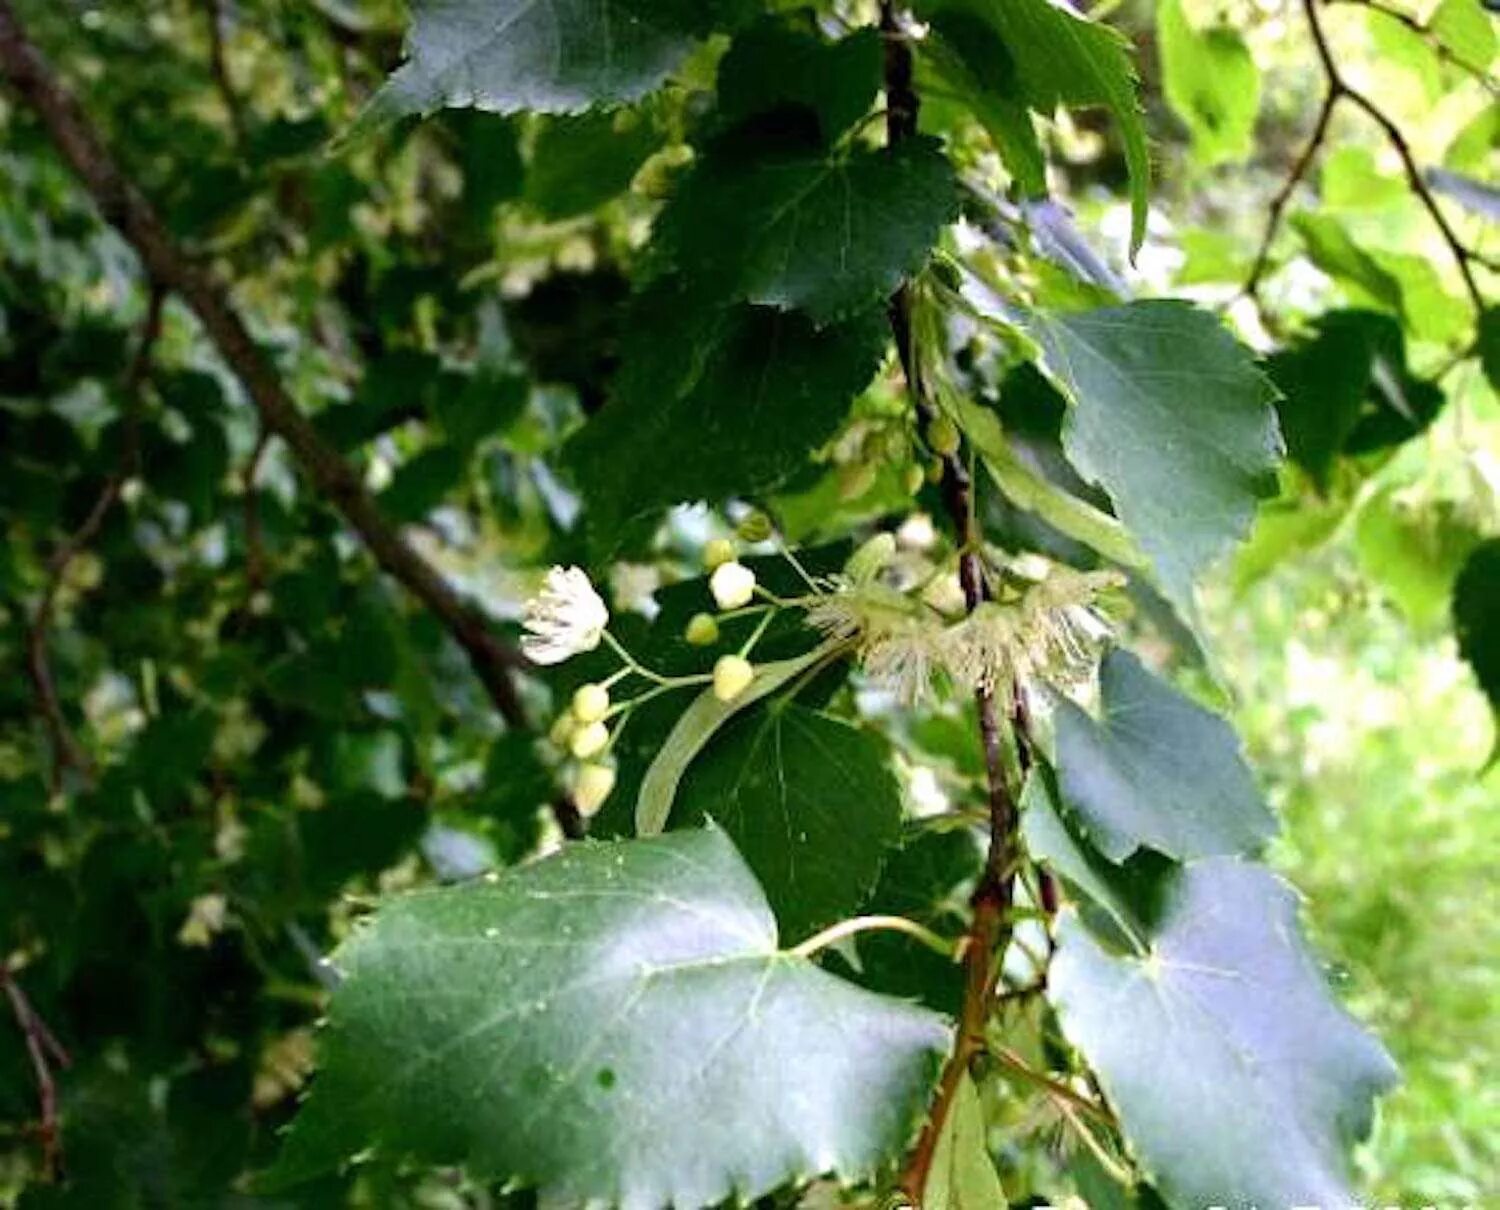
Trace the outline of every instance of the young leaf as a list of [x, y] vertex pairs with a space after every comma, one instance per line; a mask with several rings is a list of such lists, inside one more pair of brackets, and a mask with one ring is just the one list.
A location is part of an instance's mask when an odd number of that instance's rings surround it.
[[1183, 10], [1182, 0], [1162, 0], [1158, 3], [1157, 40], [1161, 56], [1163, 90], [1169, 104], [1190, 130], [1196, 155], [1206, 164], [1243, 160], [1251, 153], [1260, 92], [1260, 76], [1253, 58], [1241, 35], [1228, 24], [1217, 24], [1201, 31], [1193, 27]]
[[638, 841], [581, 845], [485, 882], [399, 897], [386, 904], [333, 958], [343, 975], [323, 1037], [322, 1068], [269, 1182], [283, 1188], [319, 1174], [360, 1152], [462, 1166], [476, 1179], [538, 1186], [547, 1200], [649, 1209], [751, 1200], [787, 1182], [830, 1171], [846, 1181], [867, 1178], [908, 1141], [948, 1034], [938, 1015], [861, 990], [778, 948], [776, 925], [759, 887], [723, 832], [713, 827]]
[[779, 308], [805, 311], [819, 326], [868, 308], [890, 294], [903, 278], [920, 267], [945, 224], [957, 217], [957, 194], [952, 169], [938, 142], [919, 137], [892, 148], [831, 152], [817, 149], [769, 150], [748, 156], [738, 142], [710, 154], [684, 184], [658, 223], [658, 238], [679, 268], [694, 280], [711, 284], [728, 298]]
[[1344, 1152], [1370, 1131], [1374, 1097], [1392, 1086], [1396, 1073], [1389, 1056], [1332, 999], [1323, 974], [1301, 942], [1294, 893], [1267, 869], [1232, 858], [1212, 858], [1173, 869], [1164, 877], [1163, 898], [1144, 953], [1107, 949], [1072, 911], [1062, 915], [1048, 990], [1065, 1034], [1094, 1068], [1149, 1178], [1171, 1205], [1185, 1210], [1210, 1205], [1354, 1205], [1345, 1174]]
[[960, 1079], [953, 1103], [937, 1141], [922, 1198], [923, 1210], [1004, 1210], [1008, 1202], [988, 1149], [983, 1105], [972, 1080], [966, 1073]]
[[407, 61], [390, 79], [360, 116], [363, 129], [410, 114], [426, 114], [443, 107], [471, 107], [499, 114], [526, 110], [572, 114], [595, 105], [633, 101], [659, 86], [692, 48], [694, 37], [713, 27], [714, 20], [732, 18], [746, 7], [744, 0], [713, 0], [696, 13], [685, 3], [654, 4], [651, 0], [414, 0]]
[[632, 525], [675, 503], [762, 495], [787, 481], [807, 464], [809, 454], [834, 434], [855, 394], [866, 386], [878, 367], [888, 338], [882, 310], [819, 330], [804, 316], [749, 306], [715, 309], [698, 293], [669, 281], [656, 286], [637, 302], [612, 398], [569, 444], [565, 454], [588, 503], [592, 543], [601, 553], [614, 549]]
[[1211, 315], [1179, 300], [1151, 300], [1073, 315], [1036, 315], [1031, 330], [1043, 349], [1048, 371], [1074, 402], [1063, 431], [1067, 454], [1083, 475], [1105, 487], [1120, 518], [1152, 559], [1165, 592], [1187, 617], [1194, 617], [1193, 584], [1196, 575], [1250, 529], [1258, 499], [1272, 490], [1281, 445], [1272, 404], [1277, 394], [1250, 356]]
[[1136, 93], [1136, 80], [1123, 37], [1108, 27], [1088, 20], [1052, 0], [1011, 0], [999, 4], [984, 0], [924, 0], [916, 6], [919, 14], [946, 29], [949, 43], [982, 81], [995, 73], [993, 44], [974, 45], [954, 33], [953, 15], [962, 13], [964, 29], [987, 29], [998, 39], [1013, 76], [1015, 94], [1046, 117], [1060, 105], [1107, 107], [1119, 125], [1131, 182], [1132, 224], [1131, 249], [1138, 249], [1145, 233], [1150, 167], [1144, 125]]
[[1230, 725], [1146, 670], [1135, 656], [1118, 648], [1107, 655], [1101, 667], [1101, 718], [1097, 721], [1064, 697], [1056, 699], [1056, 761], [1063, 800], [1079, 815], [1093, 843], [1111, 860], [1118, 863], [1143, 846], [1176, 859], [1254, 853], [1275, 833], [1275, 822], [1242, 758], [1239, 742]]
[[820, 712], [788, 702], [773, 702], [769, 708], [736, 718], [707, 753], [690, 767], [679, 791], [682, 819], [711, 818], [725, 828], [759, 879], [787, 939], [796, 941], [858, 910], [873, 889], [888, 849], [899, 837], [901, 810], [899, 790], [889, 768], [889, 751], [881, 738]]

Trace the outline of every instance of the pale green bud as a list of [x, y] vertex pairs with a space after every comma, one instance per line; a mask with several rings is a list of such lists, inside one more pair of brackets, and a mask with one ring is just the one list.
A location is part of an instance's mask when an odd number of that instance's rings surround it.
[[595, 683], [589, 683], [579, 687], [575, 693], [572, 702], [572, 712], [578, 721], [586, 724], [596, 722], [604, 718], [610, 707], [610, 696], [608, 690], [602, 685]]
[[749, 661], [738, 655], [725, 655], [718, 660], [713, 671], [713, 691], [716, 698], [725, 703], [732, 702], [746, 690], [754, 678], [754, 669]]
[[689, 644], [696, 646], [709, 646], [718, 641], [720, 632], [716, 620], [709, 614], [700, 612], [691, 618], [684, 632], [684, 637]]

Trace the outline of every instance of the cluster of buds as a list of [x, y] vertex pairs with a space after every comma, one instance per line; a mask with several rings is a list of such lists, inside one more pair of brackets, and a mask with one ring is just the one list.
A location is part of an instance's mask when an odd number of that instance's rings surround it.
[[[776, 604], [751, 605], [759, 590], [754, 570], [739, 562], [734, 542], [720, 537], [706, 544], [703, 562], [710, 575], [709, 589], [718, 613], [700, 612], [689, 621], [684, 636], [692, 646], [711, 646], [720, 639], [719, 621], [726, 617], [761, 612], [765, 617], [738, 652], [721, 655], [709, 673], [666, 677], [635, 658], [609, 630], [610, 613], [585, 572], [575, 567], [554, 567], [548, 572], [541, 592], [526, 604], [522, 645], [527, 656], [538, 665], [555, 665], [605, 644], [620, 658], [620, 667], [605, 679], [580, 686], [549, 732], [549, 740], [572, 761], [569, 783], [576, 806], [586, 817], [598, 811], [613, 790], [617, 776], [610, 754], [633, 710], [645, 701], [669, 689], [703, 684], [726, 705], [740, 697], [756, 678], [749, 656], [777, 608]], [[633, 682], [640, 690], [618, 701], [611, 695], [617, 684]]]

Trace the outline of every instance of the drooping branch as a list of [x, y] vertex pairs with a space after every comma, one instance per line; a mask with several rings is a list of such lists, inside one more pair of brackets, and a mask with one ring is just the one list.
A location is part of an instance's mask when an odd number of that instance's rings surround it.
[[[984, 1032], [1008, 935], [1018, 856], [1018, 810], [1005, 771], [1000, 705], [991, 691], [981, 688], [975, 693], [986, 772], [989, 841], [984, 869], [971, 899], [972, 919], [964, 945], [964, 993], [952, 1049], [944, 1066], [927, 1120], [901, 1172], [901, 1189], [919, 1207], [938, 1141], [969, 1063], [985, 1048]], [[917, 134], [920, 99], [914, 88], [912, 49], [890, 0], [881, 4], [888, 143], [893, 146]], [[960, 551], [959, 572], [967, 607], [972, 613], [988, 596], [974, 519], [971, 477], [959, 451], [942, 456], [943, 472], [940, 486], [946, 510], [958, 536]], [[921, 421], [928, 424], [936, 413], [925, 389], [913, 332], [911, 287], [903, 284], [889, 302], [888, 311], [893, 336], [910, 395]]]
[[[1337, 66], [1317, 9], [1317, 0], [1301, 0], [1326, 86], [1325, 95], [1310, 139], [1294, 163], [1289, 176], [1271, 203], [1266, 228], [1243, 293], [1259, 303], [1258, 288], [1268, 266], [1270, 250], [1289, 200], [1326, 140], [1333, 112], [1341, 100], [1346, 100], [1376, 123], [1399, 158], [1411, 190], [1431, 218], [1451, 254], [1476, 312], [1483, 312], [1485, 304], [1473, 272], [1474, 264], [1485, 265], [1486, 258], [1460, 240], [1424, 175], [1400, 126], [1367, 94], [1349, 84]], [[1370, 5], [1391, 16], [1395, 12], [1376, 5]]]
[[138, 344], [121, 384], [125, 433], [119, 465], [107, 478], [80, 526], [66, 538], [49, 559], [42, 594], [26, 633], [26, 669], [52, 752], [48, 786], [54, 794], [61, 790], [67, 769], [87, 776], [92, 767], [88, 756], [72, 732], [56, 688], [48, 652], [49, 636], [61, 590], [72, 562], [92, 543], [139, 462], [137, 417], [140, 395], [150, 370], [153, 351], [161, 331], [164, 296], [161, 290], [152, 288]]
[[177, 246], [152, 206], [125, 176], [101, 142], [91, 121], [20, 25], [9, 0], [0, 0], [0, 72], [42, 121], [62, 155], [93, 198], [105, 219], [117, 228], [135, 250], [150, 280], [182, 296], [256, 407], [266, 430], [282, 439], [318, 493], [337, 508], [366, 545], [381, 568], [405, 586], [439, 620], [463, 650], [499, 713], [514, 727], [530, 726], [511, 674], [525, 662], [386, 519], [352, 467], [322, 437], [296, 407], [272, 364], [252, 337], [221, 287]]
[[44, 1175], [49, 1181], [62, 1176], [63, 1156], [59, 1124], [57, 1090], [53, 1072], [54, 1066], [65, 1069], [71, 1065], [70, 1057], [32, 1005], [7, 966], [0, 962], [0, 986], [4, 991], [14, 1018], [22, 1033], [37, 1087], [40, 1117], [39, 1131]]

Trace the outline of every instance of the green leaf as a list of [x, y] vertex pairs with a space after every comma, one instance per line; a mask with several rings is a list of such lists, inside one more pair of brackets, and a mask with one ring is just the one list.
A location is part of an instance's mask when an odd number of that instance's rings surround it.
[[997, 31], [985, 18], [956, 5], [931, 14], [929, 39], [917, 61], [919, 92], [950, 94], [962, 103], [984, 127], [1023, 197], [1047, 196], [1046, 160], [1027, 101], [1021, 87], [1013, 58]]
[[674, 503], [763, 496], [805, 469], [810, 454], [835, 434], [855, 396], [875, 374], [888, 342], [883, 309], [819, 330], [804, 316], [748, 306], [715, 309], [697, 294], [666, 281], [641, 298], [633, 312], [624, 357], [611, 400], [569, 443], [564, 455], [588, 503], [591, 542], [598, 552], [612, 551], [631, 528]]
[[961, 1076], [948, 1115], [938, 1136], [922, 1198], [922, 1210], [1002, 1210], [1008, 1203], [988, 1149], [984, 1110], [977, 1090], [971, 1078], [966, 1074]]
[[1267, 360], [1266, 371], [1283, 396], [1276, 404], [1290, 457], [1308, 470], [1319, 487], [1327, 489], [1335, 460], [1341, 453], [1362, 454], [1400, 444], [1424, 430], [1443, 408], [1444, 395], [1435, 384], [1412, 376], [1407, 369], [1405, 336], [1394, 318], [1374, 311], [1338, 310], [1320, 315], [1310, 335]]
[[[1014, 93], [1001, 94], [1004, 101], [1018, 95], [1032, 109], [1047, 117], [1059, 106], [1103, 106], [1109, 110], [1120, 127], [1131, 184], [1132, 216], [1131, 252], [1139, 248], [1145, 234], [1150, 168], [1144, 125], [1136, 91], [1136, 81], [1125, 39], [1111, 28], [1086, 19], [1052, 0], [1010, 0], [1002, 5], [985, 0], [924, 0], [915, 7], [922, 17], [938, 23], [948, 42], [984, 83], [1002, 70], [989, 40], [980, 46], [962, 32], [987, 28], [1000, 43], [1014, 80]], [[962, 26], [952, 22], [954, 13], [965, 14]]]
[[879, 876], [886, 852], [899, 838], [902, 812], [899, 789], [891, 772], [889, 746], [874, 733], [791, 702], [775, 702], [766, 709], [740, 716], [725, 729], [711, 749], [689, 767], [680, 789], [680, 818], [697, 821], [710, 817], [727, 831], [756, 875], [787, 938], [801, 939], [855, 912], [866, 902]]
[[1300, 213], [1293, 216], [1292, 225], [1304, 241], [1308, 257], [1315, 266], [1344, 286], [1356, 303], [1367, 303], [1382, 307], [1399, 316], [1406, 316], [1406, 306], [1400, 281], [1355, 242], [1343, 225], [1335, 218], [1324, 214]]
[[1206, 164], [1244, 160], [1251, 153], [1260, 92], [1260, 76], [1252, 55], [1239, 33], [1225, 23], [1202, 30], [1193, 27], [1184, 12], [1181, 0], [1160, 0], [1157, 12], [1157, 40], [1162, 62], [1163, 91], [1169, 104], [1190, 129], [1195, 153]]
[[1061, 915], [1048, 992], [1065, 1034], [1093, 1067], [1147, 1175], [1170, 1205], [1186, 1210], [1207, 1205], [1346, 1205], [1355, 1203], [1345, 1175], [1345, 1151], [1370, 1131], [1374, 1097], [1394, 1084], [1396, 1072], [1387, 1054], [1334, 1002], [1322, 973], [1300, 939], [1295, 894], [1270, 871], [1234, 858], [1212, 858], [1167, 871], [1143, 951], [1108, 949], [1071, 910]]
[[[1500, 538], [1492, 538], [1473, 549], [1455, 584], [1452, 606], [1454, 625], [1460, 652], [1472, 667], [1480, 687], [1487, 697], [1496, 716], [1500, 721]], [[1495, 753], [1500, 754], [1500, 736], [1497, 736]]]
[[1403, 500], [1398, 488], [1386, 488], [1366, 499], [1359, 511], [1355, 528], [1355, 547], [1361, 567], [1417, 628], [1434, 628], [1445, 619], [1455, 582], [1482, 536], [1451, 501], [1412, 503]]
[[679, 269], [729, 299], [808, 313], [820, 326], [864, 310], [886, 298], [904, 277], [920, 268], [945, 224], [957, 217], [957, 193], [952, 169], [938, 142], [922, 137], [887, 149], [861, 148], [845, 153], [802, 148], [765, 150], [748, 156], [742, 142], [725, 143], [709, 154], [685, 182], [657, 224], [658, 238]]
[[723, 832], [713, 827], [639, 841], [571, 846], [552, 858], [501, 873], [494, 880], [392, 899], [333, 956], [343, 974], [322, 1039], [322, 1067], [270, 1181], [282, 1187], [315, 1176], [359, 1152], [462, 1166], [476, 1179], [538, 1186], [547, 1200], [640, 1207], [702, 1206], [757, 1197], [783, 1184], [829, 1171], [848, 1181], [867, 1178], [906, 1144], [924, 1104], [948, 1031], [937, 1015], [861, 990], [778, 948], [776, 926], [759, 887]]
[[1138, 569], [1148, 566], [1144, 555], [1118, 520], [1056, 483], [1036, 469], [1033, 461], [1015, 448], [994, 412], [960, 395], [940, 388], [942, 405], [979, 454], [993, 481], [1011, 504], [1034, 515], [1068, 538], [1084, 544], [1123, 567]]
[[527, 110], [550, 113], [568, 113], [637, 99], [660, 85], [692, 49], [695, 37], [709, 31], [715, 21], [735, 17], [747, 7], [743, 0], [718, 0], [695, 6], [677, 0], [664, 4], [646, 0], [414, 0], [407, 62], [395, 73], [360, 116], [360, 129], [408, 115], [427, 114], [442, 107], [473, 108], [501, 114]]
[[1111, 860], [1118, 863], [1143, 846], [1177, 859], [1256, 852], [1275, 833], [1275, 822], [1242, 758], [1238, 738], [1223, 719], [1200, 706], [1145, 669], [1134, 655], [1118, 648], [1107, 655], [1101, 667], [1101, 716], [1097, 721], [1066, 698], [1056, 698], [1056, 756], [1063, 800], [1079, 814], [1093, 843]]
[[835, 42], [768, 19], [739, 34], [720, 64], [717, 84], [719, 117], [726, 126], [735, 126], [753, 117], [796, 110], [806, 111], [817, 119], [819, 142], [829, 145], [871, 109], [881, 83], [882, 47], [878, 30], [863, 28]]
[[645, 160], [662, 144], [663, 138], [647, 115], [632, 110], [618, 113], [595, 112], [578, 115], [563, 115], [548, 119], [536, 137], [526, 176], [524, 198], [548, 219], [561, 220], [584, 214], [624, 192]]
[[1029, 857], [1042, 863], [1081, 894], [1081, 906], [1090, 912], [1090, 927], [1105, 932], [1118, 947], [1145, 952], [1152, 921], [1159, 917], [1164, 873], [1172, 867], [1168, 859], [1147, 849], [1138, 851], [1122, 863], [1112, 862], [1090, 843], [1078, 815], [1061, 804], [1054, 770], [1039, 765], [1028, 775], [1021, 798], [1023, 836]]
[[1477, 340], [1481, 365], [1486, 378], [1492, 389], [1500, 393], [1500, 306], [1486, 307], [1479, 320]]
[[1196, 576], [1249, 530], [1259, 498], [1274, 491], [1280, 441], [1272, 404], [1277, 394], [1249, 355], [1212, 316], [1179, 300], [1152, 300], [1067, 316], [1034, 315], [1033, 334], [1043, 349], [1047, 370], [1073, 401], [1063, 433], [1066, 452], [1082, 474], [1108, 491], [1119, 517], [1151, 558], [1165, 592], [1186, 616], [1194, 617], [1193, 584]]
[[683, 712], [661, 746], [641, 782], [635, 813], [637, 834], [643, 837], [659, 834], [666, 826], [681, 780], [690, 764], [714, 736], [733, 716], [773, 693], [830, 656], [834, 648], [825, 644], [794, 657], [761, 665], [749, 686], [737, 697], [726, 704], [709, 689], [703, 690]]
[[[914, 834], [888, 856], [865, 912], [904, 916], [956, 941], [962, 936], [968, 924], [968, 892], [983, 866], [983, 850], [969, 827], [949, 831], [913, 830]], [[873, 990], [914, 1000], [957, 1016], [963, 996], [963, 966], [902, 935], [872, 930], [855, 938], [858, 981]], [[968, 736], [977, 745], [975, 729]]]

